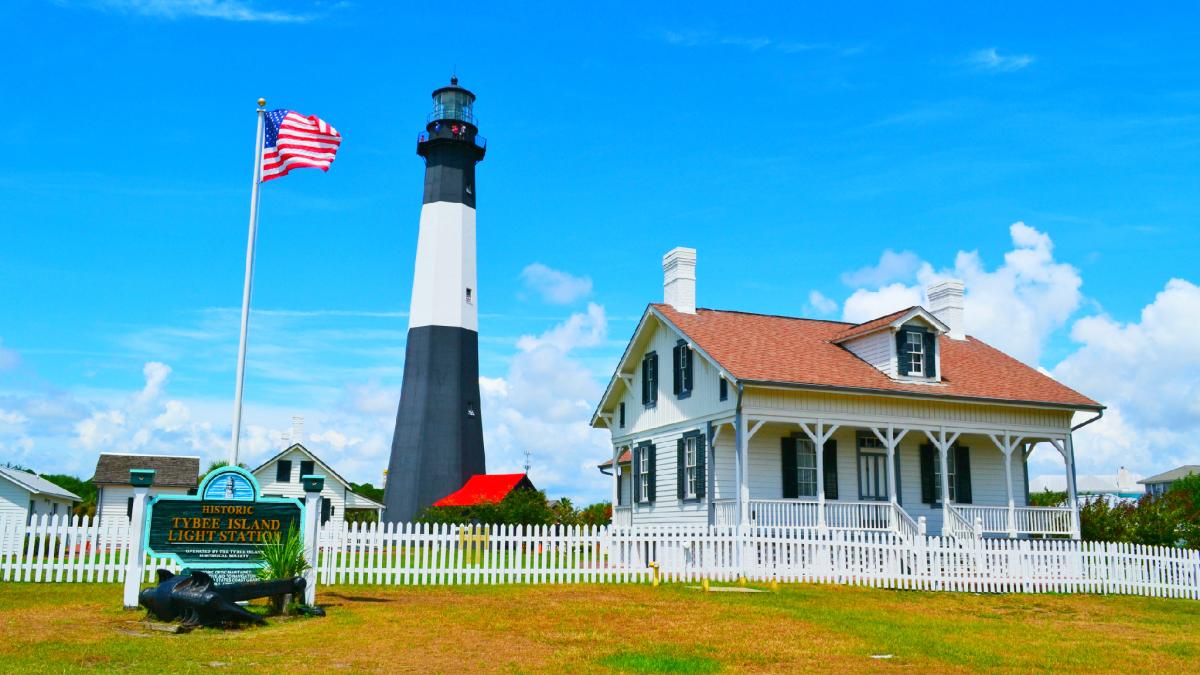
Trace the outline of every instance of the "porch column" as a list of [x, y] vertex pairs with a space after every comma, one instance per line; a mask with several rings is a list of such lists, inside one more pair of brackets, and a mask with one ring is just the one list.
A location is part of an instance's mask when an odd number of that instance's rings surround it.
[[1081, 538], [1081, 530], [1077, 496], [1075, 467], [1072, 436], [1069, 432], [1063, 442], [1063, 447], [1062, 451], [1066, 467], [1066, 474], [1068, 497], [1071, 510], [1072, 524], [1072, 538], [1077, 539]]
[[814, 444], [818, 474], [817, 483], [817, 501], [818, 505], [817, 522], [818, 529], [824, 529], [826, 525], [826, 500], [824, 483], [825, 475], [823, 457], [825, 444], [837, 430], [840, 425], [834, 424], [826, 428], [823, 420], [817, 419], [814, 426], [811, 430], [806, 423], [800, 421], [799, 426]]
[[898, 531], [899, 527], [896, 511], [899, 507], [898, 503], [897, 486], [895, 472], [895, 456], [900, 440], [908, 433], [908, 429], [899, 430], [899, 435], [891, 423], [886, 428], [886, 435], [881, 433], [879, 429], [872, 427], [871, 431], [886, 447], [889, 502], [893, 508], [889, 516], [892, 528]]
[[748, 486], [746, 479], [746, 468], [747, 442], [744, 416], [739, 411], [735, 420], [735, 483], [737, 498], [737, 521], [741, 526], [749, 523], [748, 501], [749, 497]]
[[941, 491], [943, 514], [942, 534], [946, 537], [950, 532], [951, 510], [949, 491], [947, 452], [959, 436], [959, 432], [953, 433], [948, 439], [944, 427], [939, 427], [936, 436], [928, 430], [925, 431], [926, 435], [938, 450], [939, 456]]
[[1007, 529], [1009, 538], [1015, 538], [1017, 533], [1016, 529], [1015, 504], [1012, 486], [1011, 466], [1013, 451], [1024, 441], [1023, 437], [1012, 438], [1010, 432], [1005, 431], [1002, 438], [995, 435], [989, 434], [990, 438], [1002, 453], [1004, 458], [1007, 498]]

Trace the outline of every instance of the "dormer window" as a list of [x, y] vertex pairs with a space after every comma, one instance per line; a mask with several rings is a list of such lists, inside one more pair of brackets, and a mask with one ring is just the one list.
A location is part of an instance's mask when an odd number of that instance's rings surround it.
[[908, 349], [907, 369], [905, 374], [912, 376], [924, 376], [925, 372], [925, 358], [923, 333], [915, 331], [905, 331]]
[[896, 332], [896, 375], [905, 378], [923, 378], [934, 379], [938, 376], [936, 370], [937, 354], [937, 333], [924, 327], [906, 324]]

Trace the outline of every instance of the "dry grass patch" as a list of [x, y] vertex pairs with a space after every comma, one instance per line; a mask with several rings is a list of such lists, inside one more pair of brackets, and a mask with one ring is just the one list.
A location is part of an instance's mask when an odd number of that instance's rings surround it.
[[274, 620], [270, 626], [233, 631], [201, 630], [180, 636], [144, 630], [140, 613], [120, 610], [120, 589], [117, 585], [0, 584], [0, 670], [30, 672], [94, 669], [143, 672], [331, 670], [453, 672], [676, 672], [836, 670], [854, 672], [885, 667], [935, 669], [939, 671], [990, 669], [1123, 670], [1190, 670], [1200, 652], [1200, 602], [1115, 597], [940, 594], [823, 586], [786, 586], [778, 593], [704, 593], [673, 585], [653, 589], [647, 586], [343, 587], [322, 590], [319, 600], [330, 612], [326, 619]]

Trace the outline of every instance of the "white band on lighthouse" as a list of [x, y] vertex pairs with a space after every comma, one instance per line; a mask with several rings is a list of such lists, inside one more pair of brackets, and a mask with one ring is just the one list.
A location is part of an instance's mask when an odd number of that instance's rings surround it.
[[478, 332], [476, 273], [476, 210], [461, 203], [439, 202], [425, 203], [421, 210], [416, 260], [410, 308], [409, 327], [436, 326], [458, 327]]

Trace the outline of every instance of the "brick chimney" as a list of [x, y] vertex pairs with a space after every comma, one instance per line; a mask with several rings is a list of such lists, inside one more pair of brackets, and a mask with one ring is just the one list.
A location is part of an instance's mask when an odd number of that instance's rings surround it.
[[694, 314], [696, 309], [696, 250], [691, 248], [676, 247], [663, 256], [664, 288], [664, 302], [670, 305], [676, 310], [683, 313]]
[[966, 340], [964, 321], [964, 284], [961, 280], [949, 279], [930, 285], [926, 290], [930, 312], [949, 327], [948, 337], [958, 340]]

